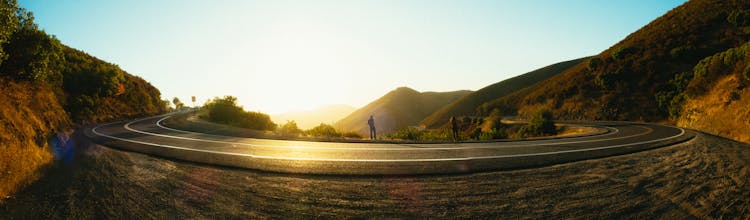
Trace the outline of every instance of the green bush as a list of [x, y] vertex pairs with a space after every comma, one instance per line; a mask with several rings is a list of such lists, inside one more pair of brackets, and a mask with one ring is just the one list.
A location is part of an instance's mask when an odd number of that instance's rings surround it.
[[618, 69], [617, 71], [611, 72], [603, 72], [597, 75], [594, 81], [594, 84], [598, 87], [603, 90], [609, 90], [613, 89], [614, 85], [620, 80], [622, 73], [622, 69]]
[[398, 130], [390, 135], [389, 137], [393, 139], [410, 140], [423, 140], [423, 132], [415, 128], [411, 127], [409, 127]]
[[540, 109], [533, 113], [532, 114], [527, 125], [523, 126], [519, 131], [519, 135], [523, 137], [531, 136], [554, 135], [558, 132], [557, 131], [553, 119], [552, 112], [547, 109]]
[[280, 130], [278, 131], [281, 136], [290, 137], [295, 137], [300, 136], [298, 135], [302, 133], [302, 130], [298, 128], [297, 124], [296, 122], [292, 120], [293, 121], [288, 121], [278, 129]]
[[244, 111], [242, 107], [237, 105], [237, 98], [232, 96], [226, 96], [223, 98], [215, 98], [206, 104], [205, 108], [208, 113], [208, 120], [212, 122], [224, 124], [239, 127], [258, 130], [273, 130], [276, 128], [276, 124], [271, 121], [270, 117], [266, 114], [258, 112], [250, 112]]
[[673, 59], [692, 59], [696, 58], [697, 51], [696, 48], [691, 45], [686, 45], [678, 47], [677, 47], [670, 50], [670, 54]]
[[321, 123], [321, 124], [311, 129], [306, 131], [307, 134], [312, 136], [319, 137], [326, 137], [330, 138], [335, 137], [341, 137], [341, 134], [338, 132], [336, 130], [333, 126], [323, 123]]
[[681, 111], [682, 105], [685, 99], [685, 90], [693, 78], [693, 72], [689, 71], [674, 75], [676, 77], [670, 80], [666, 86], [665, 90], [660, 91], [655, 94], [655, 99], [661, 111], [668, 113], [671, 118], [675, 119], [679, 117]]
[[590, 71], [594, 71], [598, 69], [603, 63], [602, 59], [598, 58], [599, 57], [595, 57], [590, 59], [589, 58], [588, 64], [588, 68]]
[[630, 46], [628, 47], [619, 47], [615, 49], [612, 53], [612, 58], [615, 60], [619, 60], [624, 58], [629, 55], [634, 54], [637, 50], [637, 48]]
[[738, 11], [733, 11], [727, 16], [727, 20], [729, 23], [739, 27], [750, 25], [750, 10], [742, 10]]
[[35, 24], [33, 15], [21, 8], [17, 13], [18, 17], [18, 25], [17, 30], [10, 35], [10, 41], [6, 44], [2, 45], [3, 58], [7, 58], [0, 67], [0, 73], [17, 80], [39, 81], [50, 82], [58, 86], [62, 80], [61, 72], [65, 61], [61, 43], [53, 36], [48, 35]]

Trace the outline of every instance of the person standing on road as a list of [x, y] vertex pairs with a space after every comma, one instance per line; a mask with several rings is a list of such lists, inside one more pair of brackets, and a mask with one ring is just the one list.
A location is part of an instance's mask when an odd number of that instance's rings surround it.
[[458, 141], [458, 128], [457, 121], [455, 117], [456, 116], [452, 116], [449, 120], [449, 122], [451, 126], [453, 139], [454, 141]]
[[368, 120], [368, 124], [370, 129], [370, 138], [371, 140], [375, 140], [376, 138], [376, 131], [374, 119], [372, 115], [371, 115]]

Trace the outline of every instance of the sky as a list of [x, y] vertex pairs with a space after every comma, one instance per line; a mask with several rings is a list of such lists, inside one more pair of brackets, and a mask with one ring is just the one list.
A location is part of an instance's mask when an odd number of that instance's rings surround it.
[[368, 1], [346, 0], [327, 1], [245, 0], [139, 0], [117, 1], [91, 0], [19, 0], [20, 5], [32, 11], [40, 27], [67, 45], [84, 51], [145, 79], [161, 91], [163, 100], [177, 97], [190, 106], [190, 96], [196, 96], [200, 104], [213, 97], [228, 95], [236, 96], [245, 109], [275, 114], [290, 111], [309, 110], [326, 104], [344, 104], [361, 107], [401, 85], [421, 91], [477, 90], [490, 84], [554, 63], [597, 54], [685, 1], [681, 0], [500, 0], [492, 1], [470, 0], [378, 0]]

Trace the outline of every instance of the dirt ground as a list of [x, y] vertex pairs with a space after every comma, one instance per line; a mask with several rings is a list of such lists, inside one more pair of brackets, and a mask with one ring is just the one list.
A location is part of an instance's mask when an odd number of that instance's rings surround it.
[[185, 162], [166, 160], [136, 153], [125, 152], [78, 141], [82, 153], [71, 163], [57, 163], [47, 176], [0, 206], [0, 219], [89, 219], [94, 218], [139, 219], [176, 219], [193, 218], [242, 219], [275, 218], [359, 218], [372, 219], [395, 218], [445, 218], [456, 219], [499, 218], [525, 218], [630, 219], [634, 218], [699, 219], [750, 219], [750, 145], [700, 133], [694, 140], [679, 145], [625, 155], [525, 170], [488, 172], [464, 175], [378, 177], [293, 175], [209, 166]]

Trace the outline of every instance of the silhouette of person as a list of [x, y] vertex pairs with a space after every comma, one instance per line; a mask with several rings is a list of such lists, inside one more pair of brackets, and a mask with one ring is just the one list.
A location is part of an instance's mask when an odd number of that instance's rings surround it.
[[376, 131], [374, 119], [372, 114], [368, 120], [368, 124], [370, 129], [370, 138], [373, 140], [377, 139], [376, 138]]
[[450, 126], [451, 124], [452, 133], [454, 141], [458, 141], [458, 128], [457, 121], [455, 117], [456, 116], [452, 116], [449, 120]]

